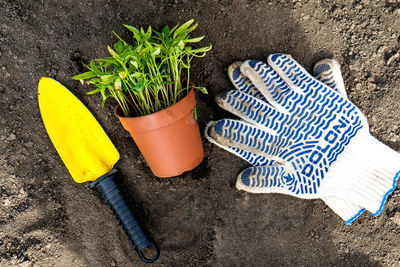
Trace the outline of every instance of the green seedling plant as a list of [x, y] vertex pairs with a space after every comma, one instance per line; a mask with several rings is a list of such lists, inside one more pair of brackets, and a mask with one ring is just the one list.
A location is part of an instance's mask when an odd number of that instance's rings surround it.
[[155, 31], [149, 26], [146, 32], [142, 27], [140, 30], [132, 26], [124, 25], [133, 34], [134, 44], [129, 44], [113, 31], [118, 40], [113, 46], [106, 46], [111, 57], [91, 60], [89, 65], [85, 65], [90, 71], [71, 77], [82, 82], [89, 79], [89, 83], [95, 85], [97, 89], [91, 90], [88, 94], [100, 93], [102, 97], [102, 108], [108, 98], [112, 97], [117, 101], [125, 117], [142, 116], [157, 112], [174, 104], [184, 97], [192, 88], [197, 89], [207, 94], [206, 88], [193, 86], [190, 80], [190, 74], [191, 60], [195, 57], [204, 57], [208, 51], [212, 48], [212, 44], [199, 48], [193, 48], [192, 44], [200, 42], [205, 36], [191, 38], [190, 34], [198, 25], [193, 19], [181, 25], [177, 25], [171, 29], [166, 25], [161, 32]]

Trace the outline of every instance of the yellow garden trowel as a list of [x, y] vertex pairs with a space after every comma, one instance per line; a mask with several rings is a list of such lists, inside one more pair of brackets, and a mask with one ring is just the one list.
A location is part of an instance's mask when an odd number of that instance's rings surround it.
[[[38, 97], [40, 110], [44, 124], [49, 136], [61, 158], [74, 180], [78, 183], [90, 181], [90, 186], [96, 188], [104, 197], [114, 212], [129, 238], [137, 250], [141, 258], [145, 262], [153, 262], [159, 257], [159, 251], [157, 246], [147, 238], [144, 232], [139, 225], [121, 195], [114, 181], [114, 177], [118, 171], [113, 167], [120, 157], [118, 152], [100, 125], [88, 109], [66, 88], [58, 82], [52, 79], [43, 77], [39, 83]], [[151, 252], [152, 257], [146, 257], [143, 252], [146, 248]]]

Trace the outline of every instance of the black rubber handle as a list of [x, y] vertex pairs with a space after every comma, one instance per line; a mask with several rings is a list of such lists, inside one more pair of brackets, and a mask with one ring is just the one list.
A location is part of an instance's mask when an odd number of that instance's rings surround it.
[[[90, 183], [90, 187], [94, 187], [102, 194], [104, 198], [110, 206], [129, 238], [132, 243], [136, 248], [139, 255], [143, 261], [149, 263], [153, 262], [158, 259], [159, 254], [159, 250], [157, 246], [153, 243], [149, 241], [144, 232], [134, 217], [128, 206], [124, 200], [117, 187], [114, 181], [114, 177], [118, 171], [117, 169], [113, 169], [95, 181]], [[142, 250], [147, 247], [152, 247], [156, 254], [153, 258], [149, 259], [144, 256]]]

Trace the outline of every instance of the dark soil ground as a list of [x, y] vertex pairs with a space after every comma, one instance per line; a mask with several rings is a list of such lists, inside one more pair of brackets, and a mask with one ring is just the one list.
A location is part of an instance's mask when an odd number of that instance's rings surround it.
[[249, 164], [203, 140], [206, 156], [203, 163], [193, 171], [174, 179], [158, 179], [153, 176], [128, 133], [124, 131], [112, 113], [113, 103], [109, 103], [102, 110], [98, 96], [85, 94], [89, 88], [69, 78], [83, 71], [82, 62], [107, 55], [106, 45], [116, 41], [112, 29], [127, 39], [131, 37], [121, 24], [159, 28], [166, 24], [172, 25], [194, 18], [199, 24], [197, 34], [206, 36], [204, 44], [213, 43], [213, 50], [204, 58], [195, 60], [192, 70], [194, 83], [208, 88], [209, 95], [197, 94], [200, 129], [210, 120], [230, 116], [215, 105], [214, 98], [221, 91], [232, 87], [226, 73], [228, 66], [235, 61], [251, 58], [265, 60], [271, 52], [289, 53], [309, 70], [315, 62], [325, 57], [333, 57], [341, 63], [349, 98], [366, 114], [373, 135], [400, 152], [400, 2], [395, 0], [375, 1], [364, 0], [344, 1], [311, 0], [273, 1], [242, 0], [198, 1], [131, 1], [125, 0], [65, 1], [0, 0], [0, 266], [144, 266], [111, 211], [101, 197], [86, 184], [77, 184], [72, 180], [47, 135], [40, 116], [37, 99], [37, 85], [41, 76], [48, 76], [56, 79], [69, 88], [95, 115], [121, 154], [121, 158], [117, 165], [121, 172], [118, 182], [132, 209], [160, 247], [161, 255], [155, 266], [275, 266], [282, 265], [305, 266], [400, 266], [400, 190], [396, 190], [390, 197], [382, 214], [375, 218], [365, 213], [351, 226], [347, 226], [321, 200], [304, 200], [282, 195], [255, 195], [237, 191], [235, 187], [236, 176]]

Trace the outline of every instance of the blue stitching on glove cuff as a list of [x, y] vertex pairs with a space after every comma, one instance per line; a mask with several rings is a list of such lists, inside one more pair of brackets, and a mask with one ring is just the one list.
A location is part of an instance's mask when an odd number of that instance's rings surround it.
[[376, 213], [371, 213], [371, 215], [376, 216], [380, 214], [383, 211], [385, 203], [389, 195], [396, 189], [397, 181], [400, 176], [400, 171], [398, 172], [397, 172], [395, 176], [393, 181], [393, 185], [392, 187], [384, 196], [379, 209]]
[[362, 209], [358, 212], [358, 213], [348, 220], [346, 221], [345, 222], [346, 225], [351, 225], [353, 221], [359, 217], [366, 209], [364, 208]]

